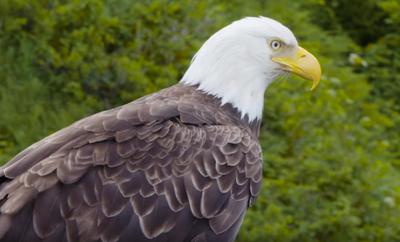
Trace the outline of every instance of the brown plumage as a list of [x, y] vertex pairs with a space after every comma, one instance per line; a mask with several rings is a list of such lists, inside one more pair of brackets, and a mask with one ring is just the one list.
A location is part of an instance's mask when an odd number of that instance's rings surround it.
[[190, 86], [178, 84], [120, 107], [102, 112], [81, 120], [27, 148], [0, 169], [0, 241], [122, 241], [234, 241], [245, 213], [259, 193], [262, 172], [261, 149], [258, 140], [259, 122], [250, 123], [245, 119], [241, 119], [239, 112], [229, 104], [221, 105], [220, 100]]

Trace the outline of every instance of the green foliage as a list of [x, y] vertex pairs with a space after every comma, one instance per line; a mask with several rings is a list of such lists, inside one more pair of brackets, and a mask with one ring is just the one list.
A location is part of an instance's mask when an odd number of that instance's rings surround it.
[[394, 101], [398, 107], [400, 104], [400, 94], [399, 75], [396, 75], [400, 67], [400, 36], [399, 32], [400, 18], [400, 2], [396, 0], [363, 1], [359, 0], [354, 1], [336, 0], [334, 1], [323, 1], [318, 4], [312, 5], [315, 14], [314, 21], [319, 25], [330, 31], [337, 31], [341, 29], [346, 32], [357, 42], [365, 46], [364, 50], [358, 50], [365, 58], [368, 68], [360, 68], [360, 65], [354, 65], [355, 71], [365, 73], [368, 80], [374, 85], [373, 95]]
[[[365, 1], [332, 1], [316, 0], [294, 1], [245, 1], [172, 1], [86, 0], [82, 1], [2, 0], [0, 7], [0, 162], [5, 162], [23, 148], [54, 131], [88, 114], [118, 105], [177, 82], [189, 64], [190, 59], [202, 42], [216, 30], [234, 20], [249, 15], [263, 15], [275, 18], [289, 26], [294, 32], [302, 46], [314, 53], [322, 63], [323, 79], [317, 91], [309, 92], [310, 83], [294, 78], [278, 80], [267, 91], [261, 137], [264, 154], [264, 179], [262, 192], [255, 205], [248, 213], [238, 238], [239, 242], [264, 241], [400, 241], [400, 173], [399, 104], [400, 33], [393, 28], [400, 25], [400, 3], [395, 0]], [[349, 61], [349, 54], [357, 54], [357, 61]]]
[[[0, 154], [4, 153], [0, 161], [6, 161], [10, 156], [39, 138], [87, 114], [121, 104], [175, 83], [183, 73], [192, 56], [194, 51], [209, 34], [219, 27], [215, 22], [219, 17], [208, 17], [209, 14], [218, 15], [220, 11], [217, 7], [208, 12], [208, 2], [193, 3], [189, 1], [178, 3], [162, 1], [146, 1], [133, 4], [129, 1], [97, 1], [93, 0], [81, 1], [22, 1], [5, 0], [0, 2], [0, 49], [2, 55], [0, 59], [1, 102], [0, 109], [6, 118], [0, 118], [0, 129], [2, 133]], [[36, 109], [35, 114], [24, 118], [21, 113], [29, 113], [30, 109]], [[49, 124], [49, 119], [52, 115], [60, 117]], [[11, 83], [17, 86], [19, 92], [8, 87]], [[37, 121], [46, 122], [42, 125], [37, 125]], [[38, 85], [41, 88], [30, 88]], [[23, 95], [28, 91], [31, 95]], [[19, 105], [23, 108], [17, 109]]]

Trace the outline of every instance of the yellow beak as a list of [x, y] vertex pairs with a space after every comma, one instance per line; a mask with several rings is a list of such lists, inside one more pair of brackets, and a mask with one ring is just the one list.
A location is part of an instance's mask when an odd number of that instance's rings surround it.
[[299, 47], [295, 55], [293, 56], [287, 56], [273, 57], [272, 60], [283, 65], [285, 70], [292, 72], [303, 78], [310, 80], [313, 82], [311, 90], [314, 90], [318, 85], [320, 81], [321, 75], [321, 68], [319, 63], [317, 59], [313, 55], [303, 48]]

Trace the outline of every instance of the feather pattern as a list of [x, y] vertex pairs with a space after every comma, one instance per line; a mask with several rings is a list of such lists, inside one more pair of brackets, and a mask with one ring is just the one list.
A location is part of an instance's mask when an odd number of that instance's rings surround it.
[[235, 238], [247, 207], [253, 202], [259, 192], [262, 172], [261, 151], [258, 140], [259, 123], [253, 124], [242, 118], [236, 109], [229, 104], [221, 105], [221, 100], [197, 90], [195, 86], [177, 85], [122, 106], [90, 116], [46, 138], [23, 151], [0, 169], [0, 176], [6, 178], [0, 188], [0, 241], [14, 241], [23, 231], [12, 225], [25, 224], [23, 241], [132, 241], [231, 241]]

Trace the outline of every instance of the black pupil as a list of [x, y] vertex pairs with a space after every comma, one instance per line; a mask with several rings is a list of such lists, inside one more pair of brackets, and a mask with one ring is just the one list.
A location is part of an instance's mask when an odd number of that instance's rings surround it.
[[274, 48], [276, 48], [280, 45], [279, 44], [278, 42], [274, 42], [273, 44]]

